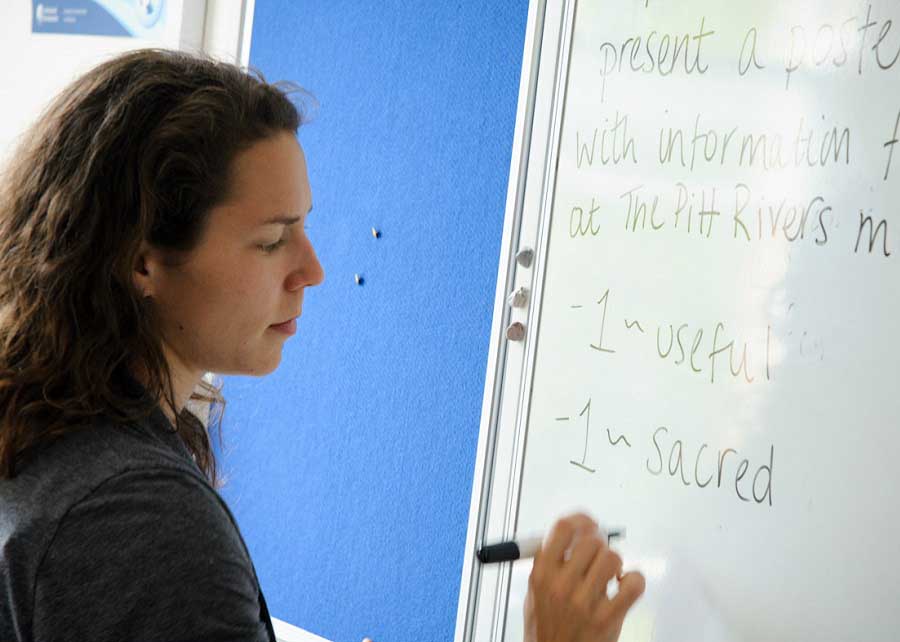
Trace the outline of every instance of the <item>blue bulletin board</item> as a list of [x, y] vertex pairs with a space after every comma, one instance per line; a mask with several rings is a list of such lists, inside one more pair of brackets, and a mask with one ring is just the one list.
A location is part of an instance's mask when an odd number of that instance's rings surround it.
[[428, 3], [405, 1], [380, 3], [257, 1], [253, 19], [251, 61], [270, 80], [294, 80], [312, 93], [320, 104], [313, 119], [298, 135], [307, 155], [314, 207], [307, 230], [326, 270], [325, 284], [307, 291], [297, 334], [287, 342], [280, 369], [263, 379], [228, 377], [220, 463], [228, 482], [221, 492], [235, 514], [250, 549], [273, 616], [333, 640], [417, 641], [453, 639], [485, 376], [527, 14], [527, 1]]

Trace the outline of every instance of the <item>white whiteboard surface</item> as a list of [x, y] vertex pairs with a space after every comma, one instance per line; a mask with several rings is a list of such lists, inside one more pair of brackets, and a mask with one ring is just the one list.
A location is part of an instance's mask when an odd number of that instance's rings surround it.
[[[514, 218], [499, 280], [506, 288], [530, 287], [533, 301], [527, 312], [510, 312], [498, 290], [495, 339], [513, 319], [527, 324], [527, 339], [492, 352], [456, 639], [520, 640], [528, 566], [480, 568], [472, 555], [483, 542], [545, 531], [561, 514], [584, 508], [610, 526], [625, 526], [628, 538], [619, 547], [627, 566], [640, 569], [648, 579], [646, 595], [627, 621], [621, 640], [888, 640], [900, 629], [900, 518], [895, 507], [900, 439], [898, 262], [900, 258], [900, 156], [893, 158], [900, 132], [900, 8], [896, 1], [759, 1], [753, 2], [582, 0], [533, 4], [528, 33], [519, 122], [528, 152], [513, 161], [508, 216]], [[537, 248], [533, 268], [515, 267], [510, 256], [523, 245]]]

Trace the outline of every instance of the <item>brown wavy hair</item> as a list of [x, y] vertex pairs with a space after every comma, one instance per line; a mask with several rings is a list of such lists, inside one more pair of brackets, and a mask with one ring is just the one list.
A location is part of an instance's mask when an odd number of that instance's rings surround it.
[[[215, 459], [205, 423], [187, 407], [176, 413], [171, 371], [164, 357], [160, 327], [152, 299], [143, 298], [134, 285], [133, 272], [142, 240], [177, 253], [189, 252], [202, 238], [209, 211], [228, 195], [230, 164], [238, 152], [281, 131], [296, 132], [303, 120], [302, 110], [290, 99], [297, 86], [266, 83], [261, 75], [203, 57], [162, 50], [143, 50], [116, 57], [78, 78], [58, 96], [25, 135], [0, 179], [0, 479], [14, 477], [27, 456], [65, 434], [107, 416], [115, 422], [139, 422], [164, 402], [177, 417], [175, 428], [212, 484], [217, 484]], [[190, 399], [223, 407], [220, 389], [203, 382]], [[134, 387], [138, 371], [141, 385]]]

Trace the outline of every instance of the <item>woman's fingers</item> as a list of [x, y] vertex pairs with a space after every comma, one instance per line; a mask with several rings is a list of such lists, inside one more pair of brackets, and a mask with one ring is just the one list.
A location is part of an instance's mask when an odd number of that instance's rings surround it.
[[637, 572], [624, 573], [619, 580], [617, 593], [611, 600], [605, 600], [598, 609], [597, 615], [603, 622], [618, 622], [623, 620], [628, 611], [643, 593], [645, 588], [645, 581], [643, 576]]
[[644, 590], [644, 579], [639, 573], [629, 573], [621, 576], [618, 593], [610, 600], [606, 595], [606, 586], [611, 579], [621, 574], [622, 561], [618, 554], [608, 548], [605, 537], [588, 515], [578, 514], [563, 519], [556, 523], [535, 558], [529, 581], [529, 592], [526, 598], [525, 621], [528, 640], [583, 640], [611, 642], [617, 638], [625, 615]]
[[622, 559], [616, 552], [604, 546], [593, 559], [585, 575], [584, 582], [584, 590], [596, 597], [605, 597], [608, 582], [621, 574], [622, 564]]
[[590, 517], [582, 513], [578, 513], [562, 519], [555, 524], [542, 549], [541, 556], [545, 563], [551, 563], [557, 566], [561, 565], [565, 560], [566, 551], [569, 550], [577, 534], [584, 532], [596, 531], [599, 527]]
[[569, 558], [563, 566], [563, 572], [574, 587], [578, 586], [582, 577], [586, 574], [595, 559], [601, 555], [606, 546], [604, 541], [597, 531], [592, 532], [583, 532], [576, 534]]

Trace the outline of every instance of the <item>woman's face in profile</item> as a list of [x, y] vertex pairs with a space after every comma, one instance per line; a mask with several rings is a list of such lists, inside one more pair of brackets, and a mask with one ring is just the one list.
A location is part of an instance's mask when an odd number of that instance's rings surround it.
[[161, 317], [165, 347], [170, 364], [194, 374], [206, 373], [263, 375], [274, 370], [280, 362], [282, 347], [294, 328], [291, 323], [274, 327], [301, 315], [305, 287], [320, 284], [325, 275], [303, 227], [312, 202], [304, 154], [294, 135], [283, 132], [257, 143], [239, 154], [233, 162], [228, 200], [211, 210], [200, 244], [176, 264], [167, 264], [154, 249], [145, 250], [145, 274], [139, 277], [138, 286], [153, 299]]

